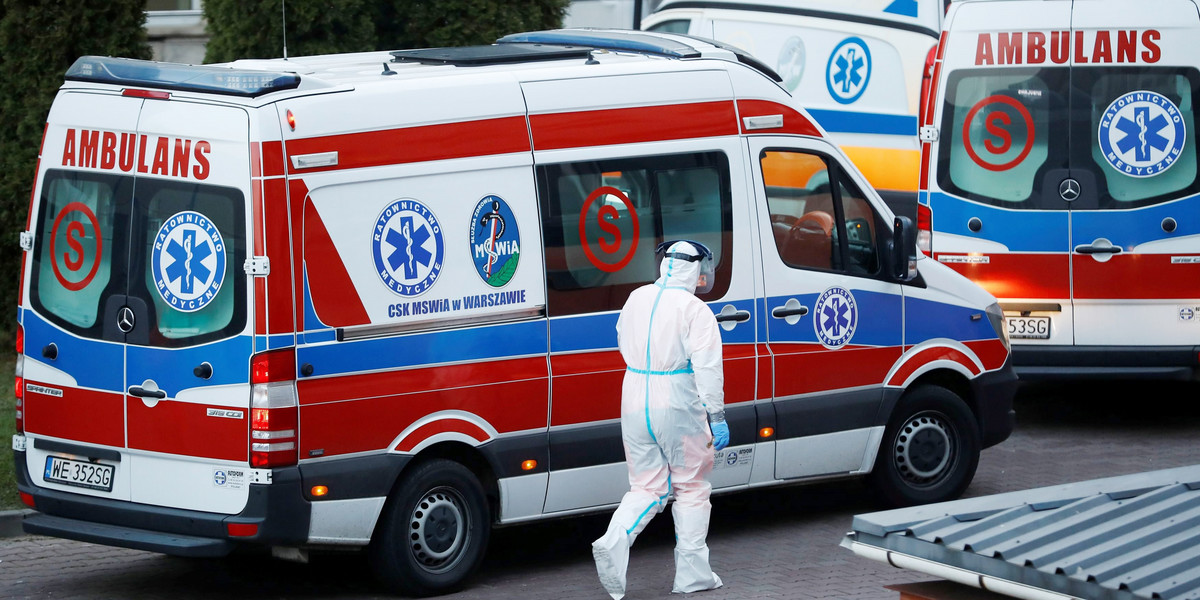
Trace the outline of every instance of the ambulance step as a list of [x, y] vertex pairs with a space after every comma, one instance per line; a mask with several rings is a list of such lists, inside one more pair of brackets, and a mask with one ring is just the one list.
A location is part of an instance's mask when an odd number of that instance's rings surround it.
[[165, 533], [83, 521], [40, 514], [28, 516], [23, 523], [24, 531], [30, 534], [52, 536], [81, 541], [155, 552], [178, 556], [206, 558], [227, 556], [234, 548], [235, 544], [226, 540]]

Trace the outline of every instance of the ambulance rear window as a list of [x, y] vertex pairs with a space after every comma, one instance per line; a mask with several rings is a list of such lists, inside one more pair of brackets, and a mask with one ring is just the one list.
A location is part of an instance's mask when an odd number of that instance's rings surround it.
[[1042, 208], [1039, 172], [1050, 168], [1066, 168], [1066, 143], [1068, 123], [1067, 99], [1061, 90], [1066, 90], [1067, 69], [984, 69], [961, 71], [952, 74], [948, 83], [943, 121], [938, 182], [943, 189], [977, 200], [1010, 208]]

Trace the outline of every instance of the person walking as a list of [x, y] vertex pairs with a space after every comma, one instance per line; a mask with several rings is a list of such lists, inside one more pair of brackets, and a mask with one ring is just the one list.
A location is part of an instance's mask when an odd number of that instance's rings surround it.
[[709, 522], [711, 485], [707, 478], [713, 467], [714, 453], [729, 445], [729, 430], [724, 418], [722, 352], [721, 338], [713, 312], [694, 294], [709, 291], [713, 283], [713, 254], [699, 242], [685, 240], [661, 243], [658, 248], [660, 278], [631, 292], [617, 321], [618, 345], [627, 367], [622, 386], [621, 419], [623, 440], [631, 488], [615, 511], [605, 534], [593, 543], [593, 554], [601, 583], [614, 600], [620, 600], [625, 593], [629, 548], [651, 519], [665, 508], [668, 498], [674, 492], [673, 516], [676, 535], [674, 593], [685, 593], [721, 588], [722, 581], [711, 569], [706, 541]]

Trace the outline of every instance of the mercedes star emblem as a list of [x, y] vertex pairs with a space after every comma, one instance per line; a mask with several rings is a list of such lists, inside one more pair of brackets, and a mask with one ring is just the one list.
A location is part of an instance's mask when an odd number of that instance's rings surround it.
[[134, 328], [135, 320], [135, 316], [133, 311], [129, 306], [124, 306], [118, 311], [117, 320], [118, 328], [124, 333], [129, 333]]
[[1072, 178], [1067, 178], [1061, 182], [1059, 189], [1060, 197], [1064, 200], [1070, 202], [1075, 200], [1079, 197], [1081, 190], [1079, 182]]

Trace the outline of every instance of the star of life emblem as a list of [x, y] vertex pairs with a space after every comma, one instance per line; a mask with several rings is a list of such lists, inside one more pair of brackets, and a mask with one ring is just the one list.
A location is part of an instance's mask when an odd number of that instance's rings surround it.
[[377, 273], [383, 283], [393, 292], [401, 296], [410, 297], [418, 296], [433, 286], [442, 270], [445, 251], [440, 223], [432, 211], [417, 200], [402, 198], [392, 202], [381, 212], [375, 224], [372, 239], [373, 258]]
[[837, 349], [842, 347], [850, 341], [855, 332], [857, 324], [857, 303], [849, 290], [839, 287], [831, 287], [823, 292], [819, 297], [815, 306], [814, 328], [818, 339], [824, 347], [831, 349]]
[[1186, 128], [1183, 115], [1178, 108], [1169, 98], [1152, 91], [1140, 90], [1121, 95], [1112, 102], [1103, 113], [1098, 128], [1098, 141], [1102, 154], [1109, 165], [1124, 175], [1139, 178], [1153, 177], [1162, 173], [1173, 166], [1182, 153], [1186, 139]]
[[215, 224], [202, 214], [194, 211], [182, 211], [168, 218], [162, 225], [155, 236], [151, 257], [152, 275], [156, 290], [165, 303], [173, 309], [183, 312], [195, 312], [201, 310], [216, 298], [225, 277], [226, 250], [222, 236]]

